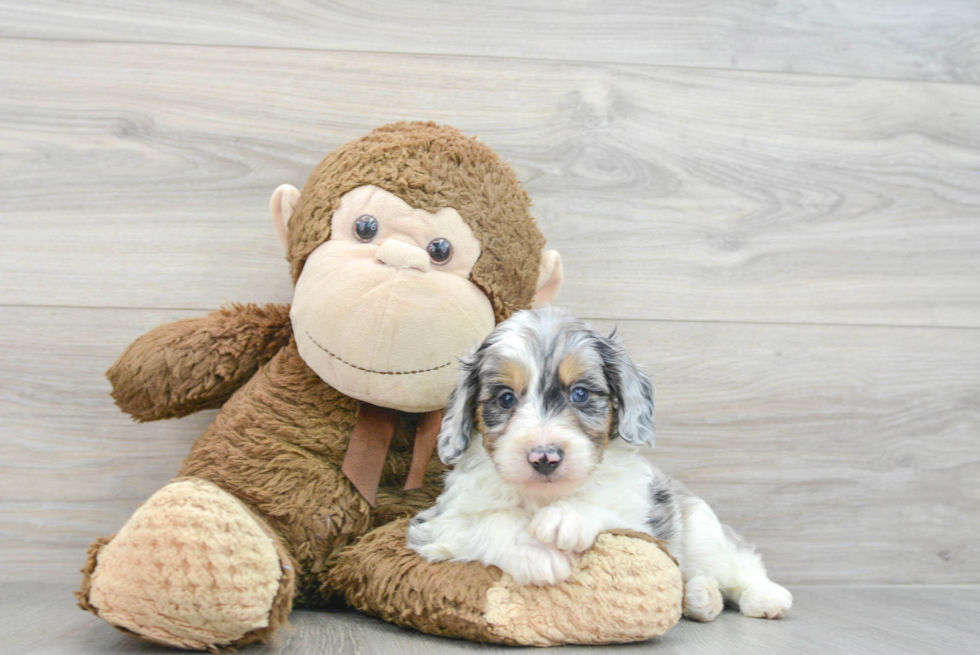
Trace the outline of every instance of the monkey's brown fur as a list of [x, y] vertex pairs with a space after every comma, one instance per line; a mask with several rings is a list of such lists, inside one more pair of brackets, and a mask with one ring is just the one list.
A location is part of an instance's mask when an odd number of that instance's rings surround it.
[[118, 405], [140, 422], [185, 416], [200, 410], [219, 407], [279, 351], [288, 344], [292, 336], [288, 305], [259, 306], [236, 304], [203, 317], [160, 326], [131, 345], [107, 374], [113, 386], [113, 396]]
[[534, 294], [544, 239], [530, 214], [530, 200], [513, 171], [487, 145], [461, 135], [457, 130], [430, 123], [396, 123], [375, 130], [363, 138], [341, 147], [326, 157], [313, 172], [303, 190], [299, 205], [290, 222], [290, 258], [294, 283], [298, 278], [306, 259], [315, 248], [329, 238], [330, 218], [343, 194], [359, 186], [372, 184], [396, 195], [413, 207], [432, 212], [448, 207], [456, 208], [482, 245], [481, 255], [469, 278], [491, 299], [497, 323], [516, 311], [529, 307]]
[[[423, 488], [410, 491], [401, 489], [410, 466], [416, 416], [404, 414], [399, 420], [381, 478], [376, 507], [369, 506], [340, 471], [357, 412], [357, 402], [326, 385], [299, 356], [285, 306], [234, 305], [203, 317], [161, 326], [135, 341], [108, 372], [117, 404], [140, 421], [183, 416], [205, 408], [221, 407], [221, 411], [184, 460], [178, 479], [209, 481], [241, 502], [274, 541], [284, 571], [267, 626], [225, 643], [202, 643], [213, 650], [267, 639], [284, 622], [291, 605], [324, 605], [341, 593], [364, 600], [366, 589], [340, 589], [331, 574], [348, 545], [361, 549], [347, 552], [343, 585], [357, 582], [351, 556], [371, 549], [372, 539], [360, 540], [374, 529], [428, 507], [441, 490], [442, 465], [435, 459], [429, 464]], [[529, 212], [529, 199], [511, 169], [488, 147], [449, 128], [429, 123], [401, 123], [383, 127], [329, 154], [310, 176], [289, 224], [289, 257], [294, 282], [311, 252], [329, 238], [331, 216], [344, 192], [371, 183], [399, 196], [414, 207], [433, 212], [444, 207], [456, 208], [482, 244], [482, 254], [470, 278], [490, 299], [497, 322], [530, 305], [535, 289], [544, 241]], [[91, 579], [109, 539], [98, 540], [91, 548], [79, 598], [82, 608], [101, 614], [90, 598]], [[201, 644], [149, 635], [151, 639], [174, 645]], [[478, 629], [459, 629], [459, 636], [482, 638]], [[374, 555], [371, 567], [383, 566], [384, 553]], [[436, 631], [452, 635], [452, 621]], [[451, 589], [453, 582], [447, 577], [437, 588]], [[402, 554], [393, 566], [405, 566]]]

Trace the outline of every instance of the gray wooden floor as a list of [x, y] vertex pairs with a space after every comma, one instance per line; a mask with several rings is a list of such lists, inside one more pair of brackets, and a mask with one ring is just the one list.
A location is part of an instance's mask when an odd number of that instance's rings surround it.
[[[972, 618], [980, 580], [980, 4], [974, 0], [734, 0], [726, 3], [662, 2], [265, 2], [0, 0], [0, 584], [0, 652], [133, 652], [144, 648], [73, 608], [69, 594], [89, 541], [117, 530], [138, 504], [166, 482], [214, 413], [159, 424], [135, 425], [113, 407], [103, 373], [130, 341], [161, 322], [197, 315], [233, 301], [289, 302], [288, 271], [266, 214], [268, 197], [281, 182], [301, 186], [312, 167], [331, 149], [393, 119], [425, 119], [451, 123], [487, 142], [513, 164], [530, 192], [548, 244], [563, 254], [567, 279], [559, 303], [608, 329], [616, 325], [657, 383], [657, 463], [710, 501], [720, 516], [760, 546], [773, 578], [794, 587], [798, 602], [788, 620], [769, 624], [726, 614], [715, 626], [684, 623], [662, 639], [633, 650], [850, 652], [978, 652]], [[299, 614], [280, 650], [488, 649], [421, 637], [354, 615]]]
[[[795, 655], [825, 655], [841, 653], [900, 655], [963, 655], [980, 652], [980, 586], [804, 586], [792, 588], [797, 605], [787, 619], [776, 621], [748, 619], [729, 609], [710, 625], [683, 620], [661, 637], [643, 643], [615, 646], [615, 652], [624, 655], [731, 655], [769, 653], [791, 653]], [[68, 586], [56, 584], [0, 583], [0, 655], [76, 655], [122, 653], [174, 653], [170, 650], [145, 643], [75, 610], [64, 598], [71, 595]], [[542, 653], [536, 648], [507, 648], [428, 636], [399, 628], [355, 612], [336, 613], [301, 610], [291, 616], [292, 629], [282, 632], [273, 644], [242, 649], [243, 655], [304, 655], [315, 652], [336, 655], [447, 655], [453, 653]], [[559, 647], [546, 651], [563, 655], [597, 653], [596, 647]]]

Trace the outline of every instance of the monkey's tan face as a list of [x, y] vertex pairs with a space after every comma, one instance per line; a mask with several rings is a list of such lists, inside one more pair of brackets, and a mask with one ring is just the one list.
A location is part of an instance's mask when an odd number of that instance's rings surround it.
[[421, 412], [442, 408], [455, 383], [458, 360], [495, 328], [494, 312], [486, 296], [468, 278], [480, 254], [480, 243], [455, 209], [447, 208], [431, 213], [412, 207], [396, 196], [370, 184], [344, 194], [331, 222], [331, 238], [311, 253], [297, 282], [290, 316], [301, 357], [327, 384], [356, 399], [404, 411]]

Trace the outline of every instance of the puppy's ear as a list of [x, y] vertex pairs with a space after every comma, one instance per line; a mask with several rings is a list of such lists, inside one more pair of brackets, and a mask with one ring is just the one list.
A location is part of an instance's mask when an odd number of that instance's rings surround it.
[[629, 443], [637, 445], [654, 443], [654, 408], [653, 385], [649, 377], [637, 367], [622, 347], [614, 332], [607, 338], [600, 338], [601, 347], [599, 348], [615, 407], [617, 431], [619, 436]]
[[457, 385], [450, 395], [444, 414], [438, 439], [438, 453], [441, 461], [448, 465], [455, 463], [468, 447], [475, 420], [475, 406], [479, 385], [479, 363], [481, 359], [482, 349], [460, 360], [461, 364], [457, 376]]

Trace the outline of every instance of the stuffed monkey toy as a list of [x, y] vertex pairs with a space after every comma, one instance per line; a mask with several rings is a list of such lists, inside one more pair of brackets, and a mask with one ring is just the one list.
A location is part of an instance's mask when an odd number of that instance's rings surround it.
[[474, 563], [428, 564], [405, 547], [406, 519], [435, 502], [445, 467], [432, 455], [442, 410], [455, 381], [455, 362], [514, 311], [554, 299], [563, 279], [559, 254], [543, 250], [544, 239], [529, 212], [529, 198], [512, 171], [491, 149], [451, 128], [424, 122], [384, 126], [328, 155], [311, 174], [302, 192], [284, 185], [271, 198], [274, 227], [285, 248], [295, 286], [292, 307], [239, 305], [157, 328], [132, 343], [108, 373], [116, 403], [139, 422], [178, 417], [208, 408], [221, 408], [214, 421], [194, 445], [175, 479], [146, 500], [117, 534], [92, 544], [77, 597], [80, 605], [121, 630], [173, 647], [218, 651], [267, 640], [285, 623], [292, 608], [344, 602], [390, 621], [435, 634], [512, 644], [607, 643], [644, 639], [665, 632], [681, 615], [680, 571], [659, 542], [635, 533], [605, 533], [582, 559], [569, 581], [553, 587], [520, 587], [496, 568]]

